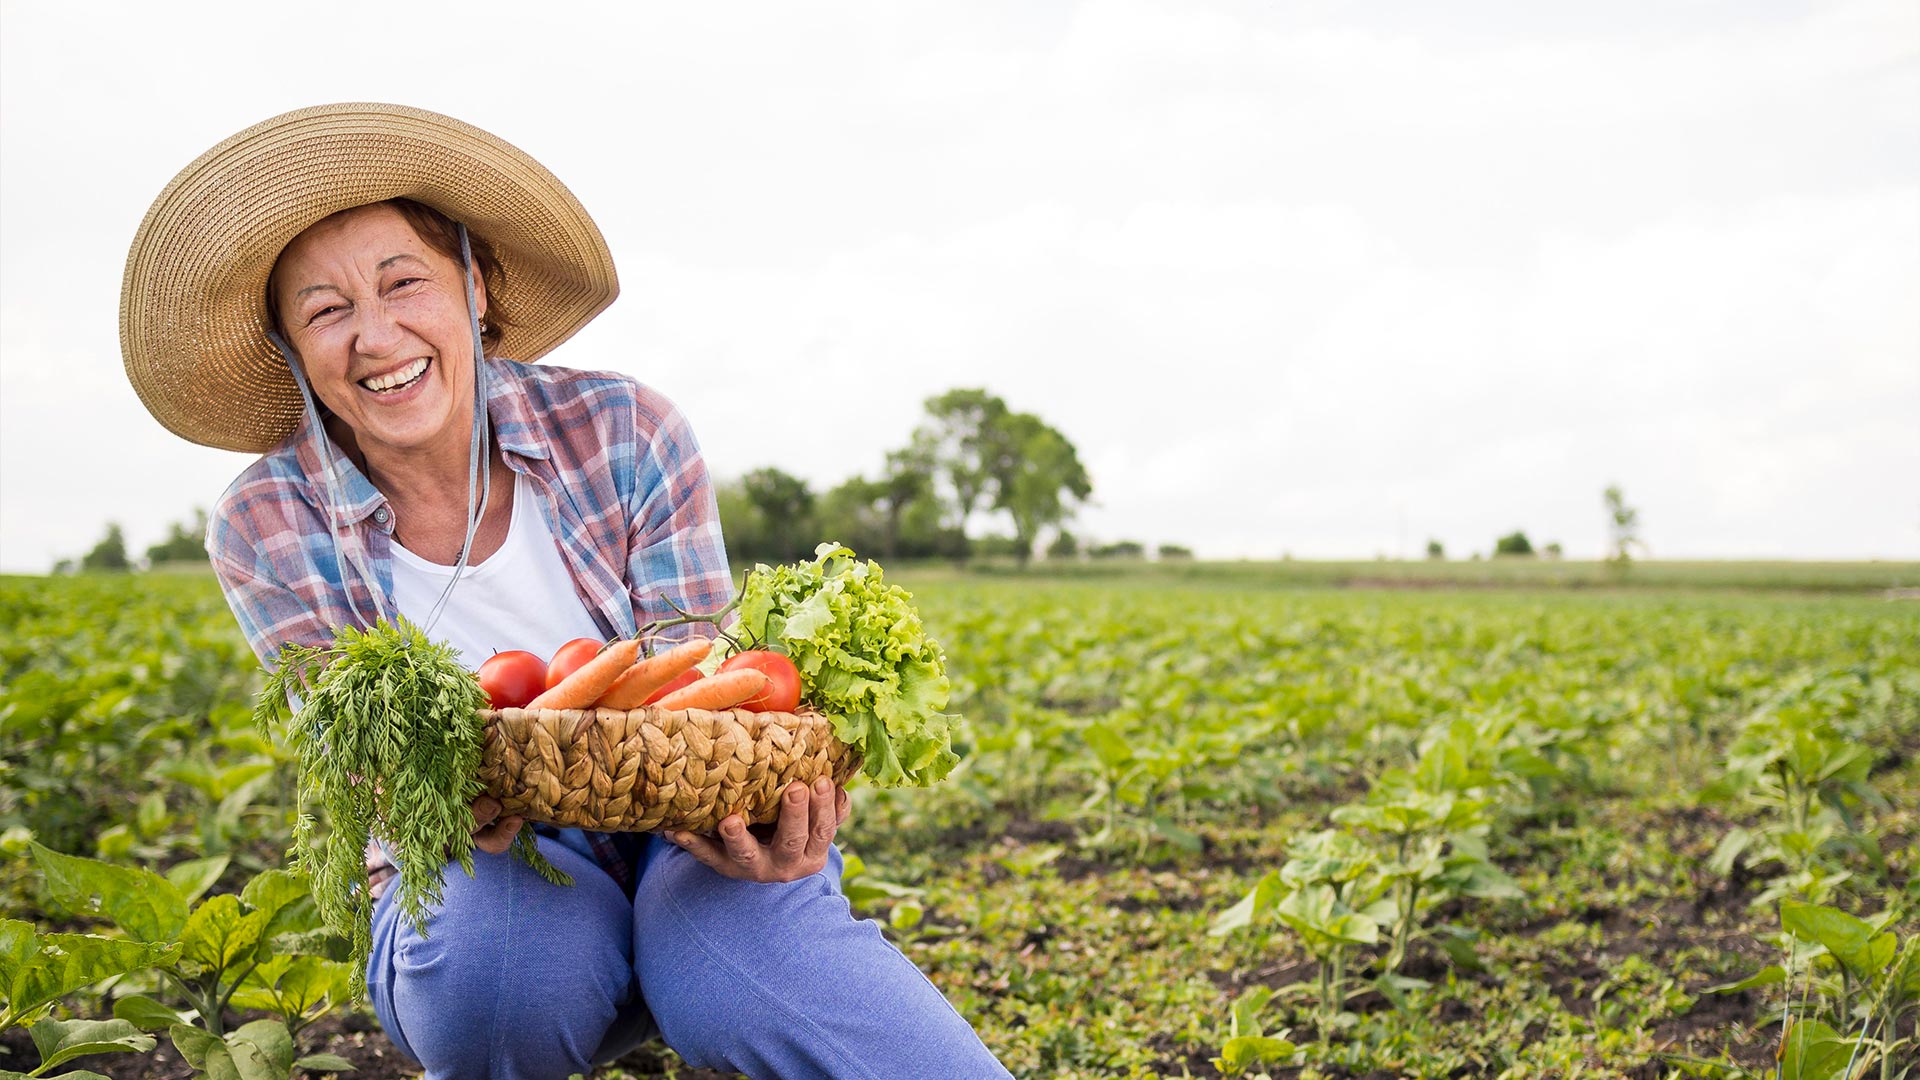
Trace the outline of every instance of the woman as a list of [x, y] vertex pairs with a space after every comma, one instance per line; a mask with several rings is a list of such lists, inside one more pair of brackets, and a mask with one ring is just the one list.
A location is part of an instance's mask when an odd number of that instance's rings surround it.
[[[262, 453], [218, 503], [207, 543], [224, 592], [255, 651], [269, 663], [284, 641], [325, 642], [337, 627], [400, 613], [458, 647], [470, 665], [503, 648], [549, 654], [569, 637], [625, 635], [672, 608], [717, 609], [731, 589], [711, 487], [693, 436], [670, 401], [624, 376], [531, 365], [611, 303], [618, 289], [604, 239], [572, 194], [535, 161], [493, 136], [443, 116], [390, 105], [336, 105], [291, 112], [230, 137], [184, 170], [155, 202], [132, 246], [122, 295], [122, 343], [130, 379], [153, 414], [171, 430], [201, 444]], [[714, 838], [621, 836], [541, 829], [540, 849], [577, 884], [552, 887], [504, 852], [523, 824], [485, 796], [475, 802], [476, 875], [446, 874], [444, 903], [420, 936], [381, 899], [367, 981], [376, 1015], [395, 1044], [435, 1077], [562, 1078], [620, 1053], [656, 1031], [689, 1062], [767, 1077], [1007, 1076], [936, 989], [869, 922], [855, 921], [838, 889], [840, 858], [832, 840], [848, 809], [844, 790], [791, 788], [772, 838], [764, 843], [733, 816]], [[368, 858], [376, 895], [393, 869], [377, 849]]]

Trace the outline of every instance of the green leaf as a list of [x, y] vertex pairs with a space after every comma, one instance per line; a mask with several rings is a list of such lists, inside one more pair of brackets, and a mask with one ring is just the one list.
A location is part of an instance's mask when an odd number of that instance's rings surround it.
[[187, 1015], [145, 995], [134, 994], [114, 1000], [113, 1017], [127, 1021], [144, 1031], [167, 1031], [173, 1024], [187, 1023]]
[[1722, 838], [1708, 861], [1708, 868], [1716, 877], [1725, 878], [1730, 876], [1734, 865], [1740, 854], [1750, 846], [1754, 838], [1753, 834], [1744, 828], [1736, 826], [1730, 829]]
[[184, 901], [190, 904], [197, 900], [219, 880], [229, 864], [229, 856], [220, 855], [200, 859], [184, 861], [169, 868], [166, 872], [166, 879], [175, 886]]
[[1125, 739], [1109, 725], [1102, 722], [1094, 722], [1085, 729], [1083, 736], [1089, 747], [1104, 767], [1111, 771], [1121, 769], [1134, 759], [1134, 751]]
[[1306, 938], [1310, 947], [1333, 945], [1369, 945], [1378, 943], [1379, 924], [1373, 919], [1352, 910], [1339, 900], [1331, 887], [1326, 885], [1313, 885], [1296, 891], [1280, 901], [1275, 910], [1279, 918]]
[[1767, 966], [1752, 975], [1738, 981], [1710, 987], [1704, 993], [1732, 993], [1782, 983], [1787, 980], [1787, 973], [1783, 967], [1777, 964]]
[[1893, 953], [1893, 943], [1889, 937], [1883, 949], [1874, 945], [1875, 931], [1870, 924], [1835, 908], [1787, 899], [1782, 902], [1781, 915], [1783, 927], [1796, 938], [1823, 946], [1857, 978], [1869, 981], [1884, 970]]
[[[5, 991], [6, 1005], [0, 1008], [0, 1017], [24, 1019], [69, 993], [113, 976], [159, 964], [174, 951], [175, 946], [80, 934], [33, 934], [30, 924], [14, 920], [0, 921], [0, 945], [10, 963], [10, 976], [0, 989]], [[24, 946], [34, 949], [24, 962], [17, 962]]]
[[1780, 1051], [1778, 1080], [1834, 1080], [1844, 1072], [1854, 1047], [1853, 1040], [1847, 1039], [1826, 1024], [1811, 1020], [1798, 1020], [1792, 1024]]
[[9, 1001], [16, 997], [16, 984], [29, 968], [37, 963], [41, 948], [39, 936], [33, 924], [21, 920], [5, 919], [0, 921], [0, 990], [6, 991]]
[[356, 1067], [352, 1062], [338, 1055], [327, 1053], [314, 1053], [297, 1059], [294, 1063], [294, 1068], [314, 1072], [334, 1072], [355, 1071]]
[[223, 972], [250, 954], [259, 942], [268, 917], [265, 911], [243, 911], [240, 899], [232, 894], [220, 894], [209, 899], [194, 910], [181, 934], [182, 961], [198, 965], [210, 972]]
[[217, 1050], [224, 1055], [224, 1045], [219, 1037], [199, 1028], [181, 1023], [169, 1027], [170, 1039], [186, 1061], [188, 1065], [196, 1069], [206, 1069], [207, 1055]]
[[289, 903], [310, 895], [310, 890], [306, 881], [298, 875], [279, 869], [268, 869], [257, 874], [243, 886], [240, 897], [248, 906], [271, 914]]
[[226, 1044], [241, 1080], [288, 1080], [297, 1053], [293, 1039], [285, 1023], [279, 1020], [258, 1020], [247, 1023], [226, 1037]]
[[155, 1040], [124, 1019], [63, 1021], [47, 1018], [36, 1022], [29, 1031], [42, 1059], [42, 1064], [37, 1071], [43, 1071], [78, 1057], [94, 1054], [125, 1051], [144, 1052], [154, 1048]]
[[45, 876], [49, 891], [65, 905], [79, 911], [98, 911], [135, 939], [150, 942], [165, 942], [175, 937], [187, 921], [187, 905], [176, 886], [148, 870], [117, 866], [95, 860], [61, 854], [34, 842], [30, 847]]
[[1275, 993], [1273, 989], [1262, 985], [1246, 988], [1236, 998], [1231, 1007], [1230, 1031], [1233, 1036], [1249, 1035], [1254, 1036], [1262, 1035], [1264, 1030], [1259, 1021], [1259, 1015], [1270, 1002]]
[[924, 909], [918, 902], [911, 900], [904, 900], [894, 906], [889, 914], [889, 924], [897, 930], [911, 930], [921, 922], [924, 916]]
[[1222, 1047], [1221, 1055], [1212, 1062], [1225, 1075], [1238, 1075], [1254, 1064], [1279, 1064], [1290, 1060], [1298, 1050], [1297, 1046], [1288, 1040], [1263, 1036], [1236, 1036], [1226, 1041]]
[[1222, 936], [1251, 925], [1258, 916], [1271, 909], [1284, 889], [1277, 871], [1268, 871], [1243, 898], [1215, 918], [1208, 931], [1210, 936]]
[[278, 988], [295, 1014], [304, 1014], [325, 1002], [340, 1003], [349, 998], [352, 972], [348, 964], [315, 956], [302, 956], [295, 959], [277, 981]]

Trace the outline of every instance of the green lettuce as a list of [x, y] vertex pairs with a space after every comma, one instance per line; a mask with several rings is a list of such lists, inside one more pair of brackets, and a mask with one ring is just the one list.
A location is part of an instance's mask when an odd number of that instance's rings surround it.
[[906, 590], [883, 582], [881, 568], [837, 543], [820, 544], [814, 560], [772, 567], [761, 564], [748, 574], [740, 599], [740, 618], [734, 632], [759, 645], [785, 650], [801, 674], [804, 699], [831, 718], [836, 736], [863, 754], [863, 773], [879, 786], [928, 786], [945, 777], [959, 761], [950, 744], [961, 717], [943, 712], [951, 693], [942, 648], [927, 634]]

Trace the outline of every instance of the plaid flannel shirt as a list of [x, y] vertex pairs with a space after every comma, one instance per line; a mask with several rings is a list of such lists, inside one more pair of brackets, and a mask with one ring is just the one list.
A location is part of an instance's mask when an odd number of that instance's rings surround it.
[[[686, 418], [666, 398], [625, 376], [489, 359], [488, 407], [497, 445], [512, 472], [529, 476], [579, 596], [606, 637], [632, 635], [644, 622], [674, 614], [669, 601], [687, 610], [717, 610], [730, 599], [732, 586], [712, 485]], [[319, 644], [332, 640], [334, 626], [370, 626], [381, 608], [392, 613], [392, 513], [384, 497], [329, 439], [341, 501], [339, 532], [331, 536], [323, 508], [329, 497], [325, 466], [315, 451], [308, 415], [299, 430], [245, 470], [220, 499], [211, 517], [207, 545], [217, 577], [246, 638], [263, 663], [270, 663], [284, 642]], [[596, 859], [620, 885], [631, 890], [642, 845], [601, 833], [586, 833]], [[386, 876], [369, 850], [377, 895]]]

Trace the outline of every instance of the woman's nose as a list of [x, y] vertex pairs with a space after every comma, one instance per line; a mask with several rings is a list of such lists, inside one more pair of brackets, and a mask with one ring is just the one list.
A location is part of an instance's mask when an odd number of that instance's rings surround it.
[[386, 304], [376, 303], [359, 305], [356, 311], [357, 322], [357, 351], [367, 356], [384, 356], [399, 346], [405, 335], [395, 315]]

